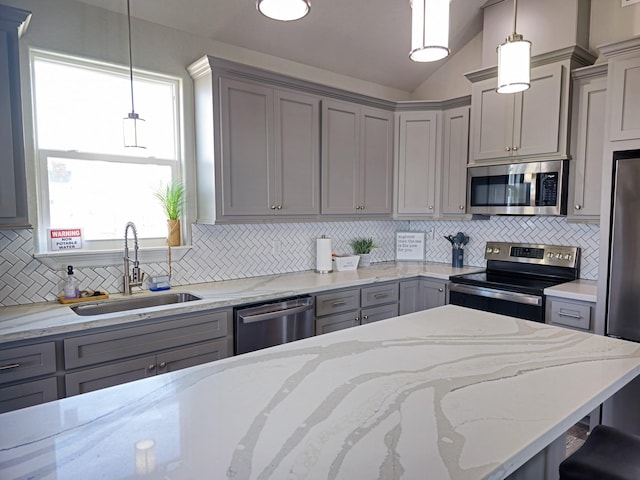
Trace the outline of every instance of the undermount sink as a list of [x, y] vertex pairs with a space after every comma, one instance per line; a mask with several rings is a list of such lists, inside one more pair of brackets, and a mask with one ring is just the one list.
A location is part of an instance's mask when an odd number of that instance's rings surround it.
[[154, 295], [122, 300], [105, 301], [105, 302], [78, 305], [70, 308], [78, 315], [83, 316], [88, 316], [126, 311], [151, 307], [189, 302], [202, 299], [201, 297], [188, 293], [172, 293], [168, 294]]

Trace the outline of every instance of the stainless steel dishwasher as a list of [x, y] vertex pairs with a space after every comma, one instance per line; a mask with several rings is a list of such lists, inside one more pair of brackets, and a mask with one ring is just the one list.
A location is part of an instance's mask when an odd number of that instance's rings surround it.
[[276, 302], [248, 306], [234, 310], [234, 354], [240, 354], [309, 337], [314, 335], [313, 298], [308, 296], [280, 300]]

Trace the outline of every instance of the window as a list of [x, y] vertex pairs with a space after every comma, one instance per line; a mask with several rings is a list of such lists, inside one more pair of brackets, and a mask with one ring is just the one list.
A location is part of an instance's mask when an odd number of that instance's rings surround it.
[[135, 109], [146, 122], [146, 149], [124, 147], [122, 121], [131, 108], [130, 85], [128, 68], [32, 50], [31, 55], [37, 171], [38, 234], [37, 251], [48, 252], [47, 229], [82, 228], [84, 237], [83, 250], [121, 249], [127, 221], [133, 221], [145, 246], [165, 246], [167, 229], [165, 216], [153, 193], [166, 183], [181, 179], [181, 151], [179, 139], [179, 79], [148, 73], [134, 73]]

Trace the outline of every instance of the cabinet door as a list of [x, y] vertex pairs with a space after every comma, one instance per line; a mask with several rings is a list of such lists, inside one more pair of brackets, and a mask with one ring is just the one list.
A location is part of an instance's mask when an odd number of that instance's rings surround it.
[[420, 281], [417, 279], [413, 280], [409, 280], [400, 282], [400, 293], [399, 316], [418, 311], [419, 307], [419, 300], [420, 288], [419, 290]]
[[413, 112], [401, 113], [399, 117], [398, 173], [396, 196], [397, 200], [396, 213], [400, 215], [406, 214], [429, 215], [435, 214], [435, 192], [437, 153], [437, 127], [438, 113], [431, 111], [426, 112]]
[[446, 282], [436, 281], [438, 280], [420, 279], [420, 310], [424, 310], [441, 306], [446, 304]]
[[390, 303], [397, 303], [399, 299], [399, 284], [396, 282], [378, 285], [374, 285], [362, 288], [361, 293], [361, 307], [368, 307]]
[[572, 195], [569, 196], [568, 219], [579, 221], [586, 219], [598, 221], [600, 213], [600, 199], [602, 176], [602, 161], [605, 132], [606, 86], [607, 79], [602, 77], [590, 80], [587, 84], [577, 83], [574, 87], [574, 128], [578, 128], [574, 136], [573, 158], [570, 172], [573, 183]]
[[566, 135], [566, 130], [562, 131], [560, 117], [561, 105], [563, 65], [547, 65], [531, 69], [531, 84], [529, 89], [519, 94], [515, 98], [514, 128], [513, 139], [511, 144], [512, 154], [516, 156], [547, 154], [551, 155], [559, 153], [559, 148], [561, 135]]
[[156, 375], [156, 356], [148, 356], [127, 361], [115, 363], [71, 373], [65, 375], [65, 385], [67, 397], [89, 392], [137, 380]]
[[360, 152], [360, 122], [359, 107], [350, 103], [328, 100], [323, 100], [322, 107], [322, 214], [352, 214], [359, 213], [361, 209], [355, 209], [360, 205], [358, 188], [360, 180], [359, 162]]
[[442, 168], [442, 192], [441, 213], [448, 216], [466, 214], [466, 196], [468, 149], [469, 121], [469, 107], [461, 107], [444, 112], [444, 138]]
[[11, 411], [36, 405], [58, 399], [57, 386], [57, 381], [54, 377], [0, 388], [0, 413], [5, 413]]
[[350, 312], [328, 316], [329, 317], [316, 318], [316, 323], [315, 334], [319, 335], [360, 325], [360, 319], [357, 311], [353, 312]]
[[274, 197], [274, 176], [269, 173], [274, 158], [273, 133], [273, 90], [262, 86], [221, 77], [220, 82], [221, 99], [222, 149], [222, 183], [223, 215], [267, 215], [273, 213], [276, 205]]
[[640, 139], [640, 87], [640, 55], [633, 58], [619, 59], [611, 59], [609, 65], [610, 73], [611, 107], [610, 141]]
[[21, 102], [18, 36], [18, 30], [31, 14], [27, 11], [11, 7], [0, 5], [0, 167], [0, 227], [24, 228], [29, 227], [28, 214], [24, 146], [22, 124], [22, 106]]
[[472, 153], [471, 157], [473, 162], [507, 157], [511, 156], [514, 118], [514, 100], [522, 94], [497, 94], [496, 89], [496, 79], [489, 79], [473, 84], [472, 89], [471, 124], [472, 132]]
[[275, 91], [275, 159], [273, 171], [276, 197], [273, 201], [278, 215], [314, 215], [320, 212], [320, 173], [319, 154], [320, 122], [319, 99], [312, 96], [282, 91]]
[[392, 205], [393, 140], [393, 114], [387, 111], [362, 107], [361, 112], [361, 149], [359, 191], [360, 214], [391, 214]]
[[352, 289], [336, 292], [331, 292], [317, 295], [315, 298], [315, 312], [317, 317], [328, 315], [332, 315], [337, 313], [349, 311], [358, 309], [360, 305], [360, 289]]
[[399, 316], [398, 315], [398, 303], [393, 304], [375, 307], [366, 308], [361, 310], [361, 324], [365, 324]]
[[229, 356], [228, 348], [226, 339], [223, 339], [171, 351], [156, 355], [157, 374], [166, 373], [201, 364], [218, 360]]
[[595, 308], [595, 304], [588, 302], [575, 301], [548, 297], [547, 299], [546, 322], [552, 324], [581, 330], [592, 331], [592, 319]]

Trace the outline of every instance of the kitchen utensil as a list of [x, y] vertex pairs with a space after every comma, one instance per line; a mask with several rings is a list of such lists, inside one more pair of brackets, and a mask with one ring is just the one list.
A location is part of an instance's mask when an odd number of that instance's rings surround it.
[[458, 232], [454, 238], [454, 241], [455, 243], [458, 247], [459, 248], [462, 246], [465, 236], [466, 235], [462, 232]]
[[454, 241], [454, 237], [452, 235], [449, 235], [442, 237], [446, 239], [452, 244], [453, 246], [455, 242]]

